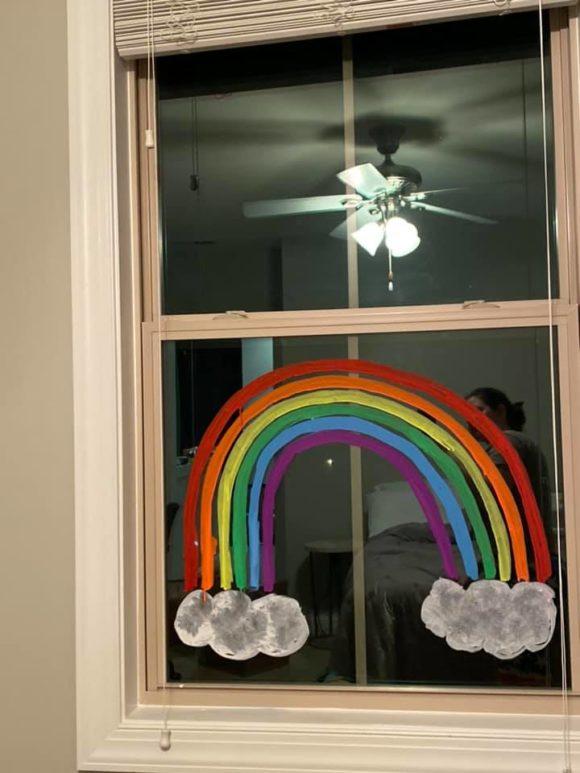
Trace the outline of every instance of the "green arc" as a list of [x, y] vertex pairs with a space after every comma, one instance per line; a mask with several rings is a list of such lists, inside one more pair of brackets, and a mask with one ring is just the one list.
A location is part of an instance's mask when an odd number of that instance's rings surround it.
[[239, 470], [234, 487], [232, 500], [233, 560], [237, 588], [247, 587], [247, 507], [251, 476], [257, 459], [264, 447], [284, 429], [306, 419], [331, 416], [356, 416], [393, 430], [405, 437], [424, 452], [440, 470], [455, 490], [460, 504], [467, 515], [481, 558], [486, 579], [496, 578], [496, 565], [490, 540], [476, 500], [458, 464], [427, 435], [402, 420], [375, 407], [336, 403], [330, 405], [322, 403], [299, 408], [275, 420], [260, 433], [245, 456]]
[[[497, 503], [480, 469], [458, 440], [445, 429], [417, 412], [390, 399], [357, 390], [343, 389], [321, 389], [304, 396], [293, 397], [272, 406], [261, 414], [259, 418], [246, 427], [239, 436], [224, 468], [218, 491], [218, 518], [220, 533], [220, 550], [229, 543], [230, 519], [229, 515], [232, 502], [232, 491], [241, 465], [256, 438], [276, 420], [298, 409], [314, 405], [333, 405], [344, 403], [349, 404], [351, 413], [362, 406], [376, 408], [387, 415], [392, 415], [403, 420], [403, 424], [418, 429], [420, 438], [424, 439], [423, 433], [439, 443], [446, 451], [457, 458], [470, 477], [486, 508], [497, 549], [500, 579], [509, 579], [511, 572], [511, 556], [508, 535]], [[489, 541], [485, 527], [476, 529], [475, 524], [482, 522], [476, 505], [477, 513], [471, 527], [482, 542], [478, 546], [483, 560]], [[223, 553], [222, 570], [228, 578], [232, 575], [227, 548]], [[467, 494], [472, 518], [474, 513], [471, 497]], [[488, 557], [486, 566], [489, 570], [491, 566]], [[465, 488], [461, 488], [465, 499]]]

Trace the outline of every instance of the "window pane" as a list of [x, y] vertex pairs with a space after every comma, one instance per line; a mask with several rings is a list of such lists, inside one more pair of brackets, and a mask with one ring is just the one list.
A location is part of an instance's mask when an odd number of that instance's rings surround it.
[[344, 194], [344, 188], [334, 175], [344, 167], [343, 116], [340, 40], [326, 40], [202, 54], [159, 61], [160, 182], [163, 216], [164, 270], [164, 312], [170, 314], [210, 312], [240, 309], [248, 311], [342, 307], [347, 305], [346, 244], [329, 238], [327, 233], [340, 223], [337, 214], [250, 219], [244, 216], [243, 205], [248, 202], [296, 197]]
[[[158, 62], [158, 108], [164, 314], [213, 313], [229, 310], [265, 311], [434, 304], [475, 300], [520, 300], [547, 296], [542, 98], [537, 15], [531, 13], [353, 35], [351, 80], [348, 41], [326, 39], [163, 58]], [[336, 176], [354, 163], [374, 165], [368, 185], [360, 185], [357, 215], [343, 205], [349, 189]], [[386, 241], [391, 247], [394, 276], [393, 291], [388, 290], [389, 259]], [[548, 114], [548, 168], [552, 179], [551, 118]], [[556, 252], [552, 244], [553, 293], [557, 293]], [[330, 204], [315, 197], [335, 196]], [[549, 111], [551, 97], [549, 81], [546, 96]], [[353, 231], [368, 229], [355, 239]]]
[[[560, 685], [560, 643], [557, 631], [549, 647], [536, 653], [526, 652], [518, 658], [503, 661], [482, 652], [470, 653], [453, 651], [445, 642], [428, 631], [416, 612], [439, 570], [437, 553], [431, 547], [420, 544], [425, 532], [424, 518], [419, 519], [416, 502], [409, 495], [408, 485], [392, 469], [378, 464], [375, 457], [366, 454], [363, 458], [362, 477], [368, 523], [368, 541], [366, 547], [366, 606], [367, 675], [369, 683], [476, 685], [547, 688]], [[359, 338], [361, 358], [425, 375], [465, 396], [479, 387], [498, 387], [514, 402], [523, 402], [526, 420], [522, 433], [509, 432], [510, 439], [519, 450], [533, 484], [556, 567], [557, 541], [550, 389], [548, 373], [549, 355], [547, 329], [480, 330], [479, 331], [374, 335]], [[335, 648], [338, 656], [334, 666], [340, 672], [346, 664], [342, 654], [343, 642]], [[542, 471], [536, 449], [546, 461], [547, 475]], [[348, 611], [348, 597], [345, 593], [343, 612]], [[387, 604], [389, 611], [388, 619], [382, 612]]]
[[[426, 628], [421, 619], [421, 606], [436, 579], [444, 575], [440, 554], [403, 469], [386, 461], [368, 447], [357, 453], [346, 445], [333, 442], [304, 450], [288, 467], [275, 501], [275, 592], [297, 599], [308, 620], [309, 639], [299, 652], [276, 659], [262, 654], [241, 663], [218, 656], [210, 647], [186, 647], [177, 637], [172, 625], [183, 592], [183, 502], [193, 454], [214, 415], [233, 393], [262, 374], [283, 366], [320, 359], [351, 357], [357, 349], [359, 358], [434, 379], [462, 396], [481, 386], [500, 388], [515, 402], [522, 401], [527, 419], [522, 431], [505, 431], [527, 469], [544, 524], [554, 565], [556, 548], [556, 510], [548, 364], [548, 336], [545, 328], [389, 334], [236, 340], [165, 342], [163, 378], [167, 563], [168, 679], [181, 682], [255, 682], [328, 685], [400, 684], [475, 685], [545, 688], [560, 685], [558, 622], [552, 642], [544, 649], [504, 661], [483, 652], [457, 652]], [[364, 534], [361, 569], [353, 557], [356, 533]], [[458, 561], [457, 545], [450, 530], [453, 553]], [[258, 591], [249, 593], [252, 598], [264, 595]]]
[[[381, 32], [353, 38], [354, 84], [358, 163], [371, 163], [397, 174], [394, 164], [412, 167], [401, 173], [421, 180], [418, 191], [436, 191], [419, 202], [488, 219], [494, 224], [485, 224], [408, 206], [398, 212], [416, 227], [422, 242], [412, 253], [394, 260], [395, 284], [393, 293], [385, 293], [385, 247], [374, 258], [359, 248], [359, 289], [361, 306], [437, 304], [477, 299], [516, 300], [545, 297], [547, 291], [546, 268], [546, 231], [541, 69], [536, 14], [515, 18], [507, 29], [502, 18], [450, 25], [444, 49], [432, 28]], [[551, 139], [551, 114], [547, 118], [550, 178], [552, 174]], [[494, 53], [486, 44], [500, 34]], [[508, 30], [512, 38], [509, 45], [500, 41]], [[383, 161], [377, 147], [382, 143], [381, 153], [392, 153]], [[477, 30], [477, 45], [471, 36], [470, 30]], [[550, 86], [547, 82], [547, 103], [550, 107]], [[548, 81], [550, 62], [545, 62]]]

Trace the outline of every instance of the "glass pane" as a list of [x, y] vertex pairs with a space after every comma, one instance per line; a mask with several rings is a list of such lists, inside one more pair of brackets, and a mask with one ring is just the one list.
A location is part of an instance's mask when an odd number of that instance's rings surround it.
[[163, 218], [164, 281], [163, 309], [166, 314], [200, 313], [242, 309], [249, 311], [344, 307], [347, 303], [346, 244], [328, 237], [328, 232], [339, 224], [340, 213], [279, 217], [245, 218], [244, 204], [258, 201], [345, 193], [335, 173], [344, 168], [343, 113], [340, 40], [324, 40], [161, 59], [158, 71], [159, 86], [160, 182]]
[[[440, 552], [416, 497], [416, 485], [397, 459], [380, 455], [372, 443], [355, 452], [347, 441], [330, 435], [298, 454], [287, 467], [275, 500], [275, 592], [298, 600], [307, 620], [309, 635], [305, 645], [294, 654], [277, 658], [262, 654], [241, 662], [217, 655], [210, 647], [188, 647], [180, 641], [173, 628], [176, 612], [185, 595], [183, 587], [183, 505], [192, 459], [212, 418], [232, 394], [259, 376], [286, 365], [358, 355], [360, 359], [433, 379], [464, 397], [480, 386], [502, 389], [515, 404], [523, 401], [526, 423], [519, 431], [491, 416], [519, 454], [530, 477], [554, 565], [556, 550], [556, 510], [548, 364], [548, 336], [545, 327], [492, 330], [261, 339], [165, 342], [163, 346], [164, 443], [167, 558], [168, 679], [179, 682], [253, 682], [330, 685], [399, 684], [473, 685], [545, 688], [560, 685], [558, 621], [552, 642], [545, 648], [505, 660], [480, 652], [457, 652], [423, 625], [420, 609], [434, 582], [445, 573]], [[449, 510], [441, 510], [455, 561], [460, 562]], [[352, 564], [357, 534], [363, 534], [362, 571]], [[342, 414], [333, 402], [331, 416], [360, 417], [349, 402]], [[466, 425], [455, 409], [436, 399], [435, 405]], [[524, 551], [528, 555], [532, 580], [536, 570], [529, 536]], [[215, 560], [216, 582], [210, 595], [217, 593], [222, 554], [219, 549]], [[417, 435], [405, 433], [400, 424], [390, 428], [420, 446]], [[479, 497], [480, 489], [472, 488], [482, 518], [488, 506]], [[244, 410], [242, 428], [251, 427], [254, 418]], [[437, 435], [436, 443], [450, 459], [453, 454]], [[512, 489], [510, 473], [500, 465], [498, 469]], [[252, 599], [264, 596], [264, 590], [247, 591]], [[486, 447], [494, 463], [502, 462], [491, 447]], [[437, 418], [434, 427], [445, 428], [447, 419]], [[432, 487], [432, 479], [422, 470], [422, 480]], [[269, 475], [280, 456], [271, 457]], [[469, 470], [467, 462], [459, 460], [458, 468]], [[217, 533], [215, 501], [213, 533]], [[411, 416], [425, 416], [420, 407]], [[454, 479], [452, 490], [460, 491]]]
[[[424, 518], [418, 518], [417, 503], [409, 494], [408, 486], [393, 469], [377, 464], [376, 457], [363, 456], [362, 477], [368, 523], [368, 540], [365, 550], [367, 677], [369, 683], [440, 684], [451, 685], [494, 685], [500, 687], [554, 687], [560, 684], [560, 642], [557, 630], [550, 645], [536, 653], [526, 652], [515, 659], [501, 660], [482, 652], [457, 652], [426, 629], [417, 611], [440, 569], [434, 545], [421, 543], [426, 532]], [[533, 485], [556, 567], [557, 541], [550, 389], [548, 371], [548, 334], [545, 328], [378, 335], [360, 337], [360, 358], [418, 373], [450, 387], [457, 393], [464, 396], [481, 387], [493, 387], [502, 391], [515, 403], [522, 402], [526, 420], [522, 432], [506, 428], [507, 435], [521, 455]], [[334, 665], [338, 672], [345, 670], [343, 656]], [[388, 617], [383, 613], [388, 604]]]
[[[388, 294], [385, 281], [386, 247], [382, 246], [374, 257], [358, 248], [360, 306], [437, 304], [477, 299], [518, 300], [546, 297], [546, 230], [541, 72], [536, 14], [515, 18], [506, 26], [502, 17], [449, 25], [444, 48], [431, 28], [376, 33], [353, 38], [354, 85], [357, 138], [357, 162], [377, 165], [385, 175], [402, 174], [420, 192], [435, 191], [392, 212], [416, 226], [421, 242], [413, 252], [394, 259], [394, 291]], [[419, 208], [424, 204], [487, 219], [493, 223], [481, 223]], [[552, 175], [551, 114], [547, 116], [550, 180]], [[469, 32], [477, 28], [478, 42], [485, 40], [487, 46], [474, 45]], [[548, 110], [550, 105], [550, 83], [546, 83]], [[504, 34], [512, 35], [509, 45], [502, 41]], [[495, 40], [494, 54], [486, 42]]]
[[[265, 311], [434, 304], [476, 300], [523, 300], [547, 296], [542, 98], [537, 14], [530, 13], [360, 34], [351, 37], [353, 80], [349, 80], [349, 40], [325, 39], [161, 58], [158, 65], [158, 117], [163, 276], [162, 307], [165, 314], [214, 313], [228, 310]], [[336, 176], [354, 163], [367, 165], [363, 186], [350, 175], [346, 179], [359, 187], [356, 216], [343, 197], [354, 194]], [[551, 114], [546, 115], [551, 218], [553, 222]], [[552, 243], [553, 293], [557, 293], [556, 250]], [[550, 110], [549, 58], [546, 54], [546, 101]], [[393, 290], [389, 291], [389, 248], [392, 254]]]
[[167, 590], [169, 653], [169, 678], [182, 682], [229, 682], [233, 681], [316, 684], [328, 673], [333, 632], [338, 623], [340, 604], [352, 553], [350, 498], [350, 450], [343, 446], [326, 446], [309, 450], [297, 458], [289, 469], [277, 494], [276, 505], [276, 577], [275, 592], [296, 599], [308, 614], [313, 639], [307, 646], [289, 657], [276, 658], [260, 655], [242, 663], [220, 657], [208, 647], [193, 649], [182, 645], [172, 628], [176, 610], [183, 597], [183, 504], [192, 455], [213, 416], [230, 395], [253, 379], [277, 366], [325, 357], [343, 357], [347, 355], [345, 339], [300, 338], [296, 339], [254, 339], [239, 341], [195, 341], [171, 342], [164, 345], [165, 480], [167, 528], [169, 536], [167, 548]]

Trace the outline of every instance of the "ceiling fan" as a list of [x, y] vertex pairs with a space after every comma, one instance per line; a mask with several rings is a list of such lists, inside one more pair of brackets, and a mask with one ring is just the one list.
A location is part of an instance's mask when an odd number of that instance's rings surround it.
[[406, 210], [417, 210], [487, 225], [496, 224], [491, 219], [431, 204], [426, 201], [427, 197], [454, 189], [421, 191], [422, 176], [414, 167], [398, 164], [391, 157], [398, 150], [404, 126], [383, 123], [368, 130], [384, 160], [378, 167], [370, 163], [361, 164], [347, 169], [337, 174], [338, 179], [357, 193], [250, 202], [243, 205], [244, 215], [249, 218], [259, 218], [290, 215], [323, 213], [345, 211], [349, 217], [329, 234], [342, 239], [350, 233], [357, 243], [371, 255], [375, 255], [380, 245], [384, 243], [388, 253], [389, 264], [388, 283], [389, 290], [393, 290], [392, 257], [404, 257], [414, 251], [421, 241], [416, 227], [402, 216]]

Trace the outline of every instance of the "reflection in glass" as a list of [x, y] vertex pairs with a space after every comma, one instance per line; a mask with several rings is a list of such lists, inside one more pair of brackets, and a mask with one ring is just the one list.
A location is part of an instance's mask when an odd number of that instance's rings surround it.
[[[209, 648], [193, 649], [179, 643], [171, 625], [183, 593], [182, 508], [192, 455], [211, 419], [231, 394], [258, 376], [284, 365], [319, 359], [346, 357], [353, 340], [342, 336], [165, 342], [163, 348], [163, 381], [167, 563], [168, 672], [170, 680], [185, 682], [268, 682], [280, 684], [450, 684], [552, 688], [560, 684], [558, 632], [549, 647], [535, 654], [527, 653], [512, 661], [499, 661], [489, 655], [458, 653], [427, 631], [420, 618], [420, 606], [435, 579], [441, 575], [441, 559], [409, 486], [393, 468], [367, 450], [353, 455], [345, 445], [327, 445], [299, 454], [290, 466], [276, 500], [275, 542], [277, 573], [276, 591], [297, 598], [308, 619], [311, 637], [303, 649], [286, 659], [261, 656], [241, 664], [218, 657]], [[523, 401], [527, 418], [520, 447], [534, 445], [547, 461], [546, 494], [540, 507], [553, 554], [556, 538], [550, 403], [548, 336], [546, 328], [518, 328], [512, 329], [363, 335], [357, 338], [360, 358], [429, 377], [465, 396], [480, 386], [494, 386], [506, 392], [514, 402]], [[355, 574], [352, 563], [354, 525], [360, 508], [364, 514], [363, 572]], [[363, 588], [364, 611], [356, 600], [355, 587]]]
[[[431, 29], [377, 33], [353, 38], [357, 163], [405, 167], [404, 175], [418, 183], [419, 192], [433, 191], [400, 211], [417, 228], [422, 243], [411, 253], [393, 263], [397, 279], [389, 305], [461, 302], [470, 299], [516, 300], [543, 297], [546, 293], [546, 269], [545, 204], [541, 73], [534, 19], [522, 17], [523, 28], [515, 32], [511, 47], [502, 50], [501, 57], [491, 57], [489, 51], [467, 50], [466, 38], [459, 39], [444, 53]], [[385, 249], [381, 249], [374, 260], [359, 250], [360, 306], [383, 306]], [[480, 35], [507, 29], [497, 20], [478, 21]], [[457, 32], [468, 30], [459, 23]]]
[[[475, 300], [522, 300], [546, 296], [546, 238], [541, 75], [536, 14], [522, 14], [360, 34], [343, 44], [336, 38], [161, 58], [158, 69], [159, 100], [158, 107], [164, 314], [320, 309], [435, 304]], [[552, 178], [551, 115], [547, 115], [549, 174]], [[346, 269], [358, 246], [358, 265]], [[351, 55], [354, 80], [348, 81]], [[548, 110], [551, 87], [546, 83]]]
[[[254, 200], [341, 193], [345, 190], [334, 174], [345, 165], [342, 132], [343, 113], [340, 40], [325, 40], [170, 58], [159, 62], [160, 191], [162, 200], [164, 257], [164, 312], [171, 314], [211, 312], [238, 309], [249, 311], [339, 307], [347, 305], [346, 245], [327, 236], [338, 223], [340, 215], [298, 216], [255, 220], [244, 217], [243, 205]], [[326, 133], [327, 126], [340, 127], [336, 137], [329, 138]]]

